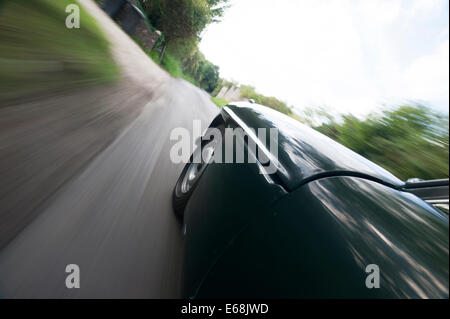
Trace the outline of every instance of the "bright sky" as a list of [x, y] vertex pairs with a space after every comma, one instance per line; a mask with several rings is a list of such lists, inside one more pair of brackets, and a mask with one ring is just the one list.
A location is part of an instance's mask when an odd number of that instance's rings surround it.
[[392, 106], [406, 101], [417, 101], [448, 114], [449, 98], [449, 0], [232, 0], [232, 7], [228, 9], [221, 23], [210, 25], [203, 34], [200, 49], [211, 62], [219, 65], [221, 77], [252, 85], [262, 94], [275, 96], [300, 110], [308, 106], [324, 106], [339, 113], [346, 112], [362, 115], [386, 105]]

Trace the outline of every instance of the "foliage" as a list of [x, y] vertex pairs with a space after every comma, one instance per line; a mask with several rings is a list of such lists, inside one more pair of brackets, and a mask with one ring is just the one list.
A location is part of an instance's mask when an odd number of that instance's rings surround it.
[[216, 87], [218, 83], [219, 77], [219, 67], [206, 60], [199, 61], [199, 66], [198, 70], [196, 74], [196, 78], [199, 82], [202, 88], [208, 92], [212, 93]]
[[188, 39], [193, 40], [199, 38], [200, 34], [208, 24], [219, 21], [219, 18], [222, 16], [228, 0], [140, 0], [145, 11], [155, 27], [164, 33], [169, 43], [179, 39]]
[[[176, 57], [170, 53], [166, 52], [163, 57], [163, 59], [161, 62], [161, 66], [170, 74], [174, 77], [178, 78], [182, 78], [191, 83], [199, 87], [201, 86], [195, 79], [190, 76], [185, 74], [182, 69], [180, 65], [180, 61]], [[135, 36], [131, 36], [135, 41], [141, 48], [156, 64], [160, 64], [160, 52], [156, 50], [150, 50], [152, 51], [147, 50], [140, 39]]]
[[174, 77], [182, 78], [183, 77], [183, 73], [178, 60], [171, 55], [171, 54], [167, 52], [164, 56], [162, 62], [161, 60], [161, 64], [165, 70], [166, 70]]
[[254, 87], [246, 85], [240, 85], [240, 96], [249, 99], [253, 99], [257, 103], [274, 109], [280, 112], [288, 115], [292, 114], [291, 108], [290, 108], [283, 102], [274, 97], [265, 96], [256, 92]]
[[200, 38], [200, 34], [209, 23], [217, 22], [223, 14], [229, 0], [140, 0], [141, 5], [155, 27], [162, 31], [167, 45], [167, 53], [169, 56], [162, 61], [162, 66], [172, 74], [185, 79], [199, 86], [209, 92], [213, 92], [217, 86], [219, 79], [219, 68], [215, 65], [205, 59], [204, 55], [199, 51], [198, 46]]
[[333, 115], [329, 113], [329, 111], [325, 107], [321, 107], [315, 108], [307, 107], [303, 109], [301, 114], [292, 113], [291, 116], [297, 120], [309, 126], [313, 127], [318, 126], [324, 122], [333, 122], [335, 119]]
[[429, 179], [448, 178], [449, 174], [449, 118], [436, 113], [425, 107], [419, 105], [411, 106], [405, 105], [392, 110], [386, 110], [379, 114], [372, 114], [363, 120], [351, 115], [343, 115], [341, 121], [337, 120], [323, 109], [316, 113], [309, 110], [309, 114], [304, 114], [298, 118], [303, 121], [308, 118], [309, 123], [316, 123], [318, 117], [327, 120], [314, 128], [390, 171], [395, 175], [404, 180], [414, 177]]
[[146, 52], [151, 59], [156, 63], [159, 63], [159, 59], [160, 55], [159, 52], [155, 51], [149, 51], [151, 52]]
[[228, 104], [227, 100], [223, 98], [213, 97], [211, 99], [219, 108], [223, 108], [222, 107]]
[[55, 91], [74, 89], [84, 85], [109, 82], [116, 79], [119, 71], [110, 53], [110, 46], [94, 19], [80, 6], [81, 29], [69, 29], [64, 26], [64, 22], [67, 16], [65, 9], [67, 5], [74, 2], [69, 0], [43, 0], [39, 1], [19, 0], [9, 0], [1, 2], [0, 19], [0, 81], [0, 100], [14, 100]]
[[177, 60], [185, 79], [186, 79], [209, 92], [213, 92], [217, 86], [219, 81], [219, 67], [206, 60], [203, 54], [199, 50], [197, 46], [197, 42], [191, 42], [184, 40], [178, 40], [168, 44], [168, 52]]

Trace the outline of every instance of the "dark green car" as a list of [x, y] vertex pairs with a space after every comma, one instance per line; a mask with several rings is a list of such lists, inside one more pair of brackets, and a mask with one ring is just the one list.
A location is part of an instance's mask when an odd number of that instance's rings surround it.
[[[256, 104], [238, 103], [223, 108], [210, 127], [219, 129], [222, 133], [229, 129], [242, 129], [245, 135], [233, 139], [235, 150], [243, 146], [247, 156], [256, 160], [236, 163], [236, 153], [233, 163], [218, 163], [212, 160], [213, 154], [226, 151], [224, 140], [203, 139], [198, 150], [207, 156], [199, 163], [187, 163], [175, 187], [173, 198], [174, 211], [183, 223], [185, 235], [184, 296], [190, 298], [448, 298], [449, 264], [449, 236], [448, 215], [412, 193], [415, 187], [398, 179], [387, 171], [321, 134], [274, 110]], [[258, 129], [278, 129], [277, 148], [268, 147], [273, 137], [267, 133], [263, 138], [256, 135]], [[437, 184], [443, 201], [448, 200], [448, 180]], [[268, 165], [275, 165], [276, 172], [264, 173]], [[250, 145], [258, 145], [257, 155]], [[270, 161], [264, 164], [260, 155]]]

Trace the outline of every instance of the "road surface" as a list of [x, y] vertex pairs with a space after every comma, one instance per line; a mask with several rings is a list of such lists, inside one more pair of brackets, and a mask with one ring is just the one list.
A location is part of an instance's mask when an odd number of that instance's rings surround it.
[[[102, 151], [81, 171], [56, 192], [35, 218], [0, 251], [0, 298], [180, 298], [183, 237], [180, 226], [173, 215], [171, 204], [171, 192], [184, 164], [174, 164], [170, 159], [170, 147], [174, 144], [169, 138], [172, 128], [183, 127], [192, 131], [193, 120], [201, 120], [204, 130], [219, 111], [206, 93], [185, 81], [172, 78], [153, 64], [148, 57], [89, 0], [79, 1], [98, 20], [112, 42], [115, 57], [124, 72], [124, 78], [149, 91], [151, 98], [142, 105], [142, 111], [121, 133], [111, 144]], [[68, 275], [65, 271], [68, 264], [77, 264], [80, 269], [80, 289], [67, 289], [65, 282]]]

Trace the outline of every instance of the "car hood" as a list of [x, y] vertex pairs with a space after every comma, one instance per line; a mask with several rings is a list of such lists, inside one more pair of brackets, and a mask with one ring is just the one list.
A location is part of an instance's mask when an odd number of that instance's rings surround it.
[[242, 102], [237, 102], [225, 106], [223, 111], [240, 125], [245, 130], [254, 129], [257, 136], [258, 128], [278, 128], [278, 154], [270, 150], [270, 136], [267, 130], [265, 140], [261, 140], [271, 154], [278, 158], [278, 169], [276, 174], [288, 190], [292, 190], [305, 183], [320, 176], [351, 175], [369, 178], [397, 188], [402, 187], [405, 183], [386, 170], [324, 135], [292, 118], [270, 108], [257, 104]]

